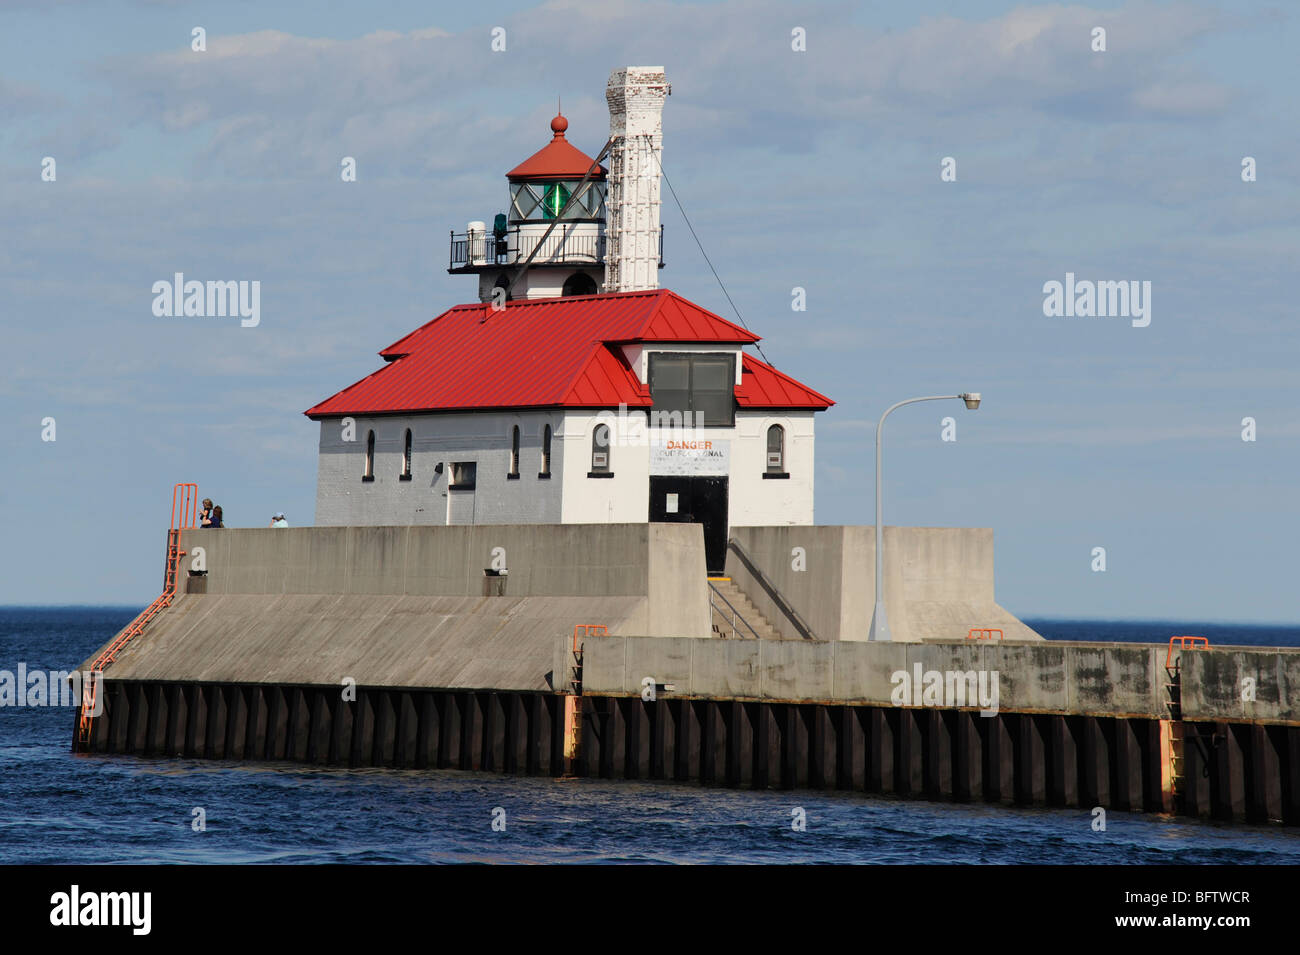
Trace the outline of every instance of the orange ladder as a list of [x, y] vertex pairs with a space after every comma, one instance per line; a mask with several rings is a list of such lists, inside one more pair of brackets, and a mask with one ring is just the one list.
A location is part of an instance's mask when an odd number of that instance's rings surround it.
[[171, 520], [169, 528], [163, 593], [141, 612], [93, 662], [83, 686], [82, 708], [78, 725], [78, 740], [80, 745], [86, 745], [90, 740], [103, 671], [115, 661], [118, 653], [132, 640], [143, 632], [144, 627], [166, 607], [170, 605], [175, 594], [180, 560], [186, 553], [181, 547], [183, 530], [197, 527], [197, 483], [177, 483], [173, 491]]
[[571, 770], [573, 760], [577, 758], [581, 744], [581, 732], [583, 716], [583, 646], [582, 639], [589, 636], [608, 636], [608, 625], [581, 624], [574, 627], [572, 645], [573, 663], [571, 667], [571, 682], [572, 694], [565, 696], [566, 731], [564, 755], [567, 769]]
[[1181, 656], [1174, 658], [1175, 646], [1182, 650], [1204, 650], [1209, 648], [1208, 638], [1197, 636], [1175, 636], [1170, 638], [1165, 667], [1168, 679], [1165, 686], [1170, 696], [1164, 703], [1169, 712], [1169, 758], [1168, 769], [1170, 781], [1170, 792], [1176, 808], [1181, 802], [1184, 796], [1185, 732], [1181, 707]]

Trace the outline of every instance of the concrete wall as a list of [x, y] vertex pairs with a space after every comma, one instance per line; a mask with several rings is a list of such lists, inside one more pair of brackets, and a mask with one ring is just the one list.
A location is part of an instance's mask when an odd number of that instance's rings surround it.
[[191, 569], [197, 547], [203, 547], [208, 573], [203, 581], [207, 594], [357, 594], [483, 596], [486, 576], [499, 547], [506, 566], [505, 594], [512, 597], [540, 596], [637, 597], [639, 610], [622, 615], [629, 633], [700, 637], [711, 636], [702, 535], [699, 525], [636, 524], [632, 525], [507, 525], [456, 527], [368, 527], [200, 530], [185, 534], [183, 571]]
[[1280, 722], [1300, 722], [1300, 649], [1288, 648], [1264, 652], [1243, 648], [1213, 648], [1208, 651], [1174, 651], [1180, 657], [1182, 670], [1181, 691], [1183, 715], [1188, 720], [1214, 720]]
[[[1169, 719], [1165, 644], [1104, 644], [1057, 641], [1012, 645], [969, 642], [920, 644], [816, 643], [781, 641], [704, 641], [612, 637], [589, 639], [584, 644], [584, 692], [596, 695], [639, 695], [644, 677], [675, 686], [672, 697], [894, 705], [895, 674], [902, 670], [914, 678], [916, 670], [977, 672], [998, 673], [997, 709], [1008, 711], [1081, 714]], [[1300, 649], [1260, 649], [1224, 647], [1182, 654], [1181, 689], [1183, 719], [1296, 724], [1300, 719]], [[1256, 679], [1256, 699], [1241, 700], [1242, 677]]]
[[891, 705], [898, 682], [891, 678], [900, 670], [913, 677], [918, 663], [923, 671], [997, 672], [997, 708], [1003, 710], [1164, 717], [1163, 648], [1141, 645], [1028, 644], [1024, 645], [824, 643], [777, 641], [698, 641], [611, 637], [585, 641], [584, 691], [591, 694], [630, 695], [639, 692], [645, 676], [676, 687], [666, 696]]
[[[885, 603], [895, 642], [964, 639], [971, 627], [1002, 628], [1006, 640], [1037, 640], [1041, 638], [994, 601], [992, 530], [984, 528], [883, 528], [886, 556]], [[875, 554], [874, 527], [866, 526], [767, 527], [733, 527], [732, 535], [759, 569], [822, 640], [867, 640], [874, 604]], [[769, 621], [788, 639], [798, 639], [799, 633], [743, 561], [730, 551], [726, 570]]]
[[[480, 413], [377, 416], [354, 416], [354, 440], [345, 441], [341, 418], [321, 420], [315, 524], [319, 526], [342, 526], [471, 523], [558, 523], [561, 519], [562, 415], [557, 412]], [[478, 465], [474, 491], [448, 491], [451, 462], [472, 461]], [[539, 478], [544, 425], [553, 427], [551, 479]], [[521, 429], [519, 478], [509, 478], [512, 429], [517, 424]], [[411, 481], [401, 480], [406, 429], [412, 430], [413, 461]], [[374, 481], [363, 481], [368, 431], [375, 431]], [[461, 510], [469, 519], [456, 520], [455, 510]], [[441, 473], [434, 473], [438, 464], [444, 465]], [[449, 492], [455, 499], [449, 508]]]

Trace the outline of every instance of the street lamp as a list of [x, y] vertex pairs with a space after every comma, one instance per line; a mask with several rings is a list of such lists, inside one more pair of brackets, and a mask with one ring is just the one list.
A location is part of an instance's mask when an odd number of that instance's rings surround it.
[[892, 641], [887, 618], [883, 594], [883, 565], [882, 486], [882, 439], [885, 420], [889, 414], [901, 406], [922, 401], [962, 399], [969, 411], [978, 409], [981, 399], [980, 392], [953, 395], [920, 397], [898, 402], [887, 409], [878, 422], [875, 445], [876, 458], [875, 559], [875, 604], [868, 640], [873, 641]]

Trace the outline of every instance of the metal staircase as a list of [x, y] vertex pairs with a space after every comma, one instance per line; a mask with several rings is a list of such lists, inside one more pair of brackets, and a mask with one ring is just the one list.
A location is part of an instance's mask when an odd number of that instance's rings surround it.
[[168, 535], [163, 593], [138, 615], [92, 663], [88, 677], [83, 684], [82, 707], [78, 723], [78, 745], [83, 746], [89, 742], [93, 728], [94, 716], [98, 711], [103, 671], [115, 661], [118, 654], [125, 646], [142, 633], [146, 625], [171, 603], [175, 594], [180, 560], [187, 553], [181, 547], [183, 530], [195, 529], [197, 521], [197, 483], [180, 483], [174, 486], [171, 519]]
[[714, 634], [721, 638], [732, 639], [755, 639], [778, 640], [782, 637], [730, 577], [710, 577], [708, 581], [711, 613], [711, 624]]

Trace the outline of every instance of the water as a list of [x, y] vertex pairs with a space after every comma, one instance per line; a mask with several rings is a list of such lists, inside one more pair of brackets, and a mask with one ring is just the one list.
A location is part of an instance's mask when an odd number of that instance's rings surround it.
[[1261, 625], [1242, 625], [1226, 623], [1204, 623], [1169, 621], [1112, 621], [1023, 618], [1023, 622], [1047, 639], [1156, 643], [1167, 645], [1170, 637], [1190, 635], [1207, 637], [1211, 645], [1286, 647], [1300, 647], [1300, 625], [1265, 624]]
[[[833, 793], [712, 790], [685, 785], [516, 777], [447, 771], [345, 770], [277, 764], [75, 756], [69, 752], [75, 709], [0, 707], [0, 863], [406, 863], [451, 862], [845, 863], [1300, 864], [1300, 832], [1271, 827], [1226, 827], [1158, 816], [1110, 813], [1106, 832], [1092, 832], [1090, 813], [1077, 810], [1006, 809]], [[136, 608], [0, 608], [0, 669], [72, 669], [133, 617]], [[1214, 642], [1253, 643], [1255, 628], [1235, 628], [1233, 640], [1217, 640], [1203, 627], [1092, 622], [1087, 627], [1162, 643], [1173, 633], [1205, 634]], [[1044, 635], [1075, 639], [1074, 623], [1033, 622]], [[792, 830], [794, 808], [805, 812], [807, 831]], [[492, 831], [493, 810], [504, 809], [505, 832]], [[193, 831], [196, 807], [205, 811], [206, 832]]]

